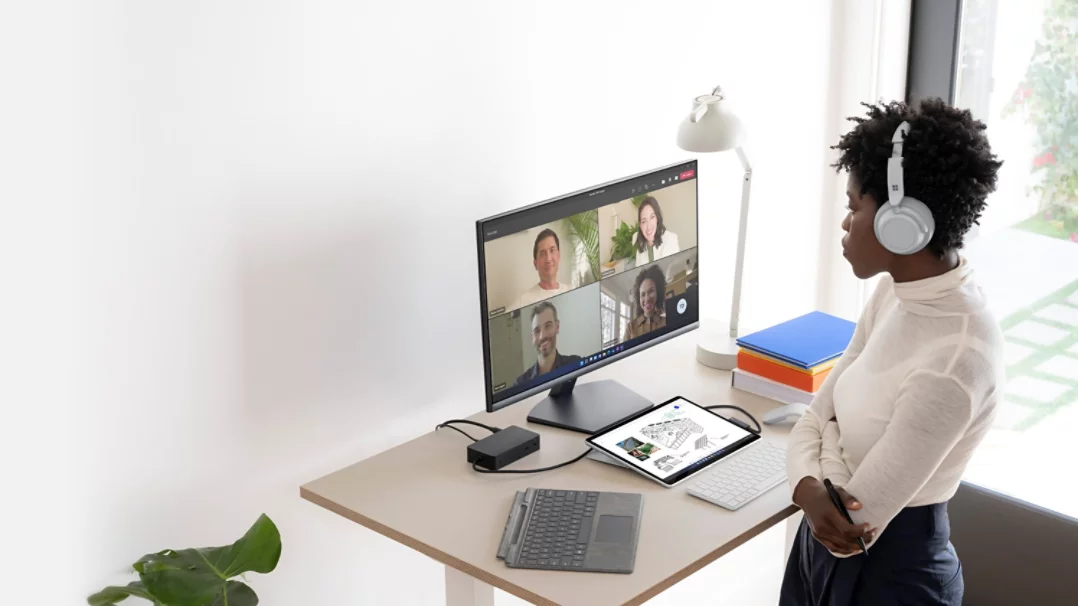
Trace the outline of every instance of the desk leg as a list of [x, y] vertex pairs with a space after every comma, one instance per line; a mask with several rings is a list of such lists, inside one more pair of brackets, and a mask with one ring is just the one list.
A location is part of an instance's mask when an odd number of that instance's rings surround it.
[[447, 565], [445, 578], [446, 586], [446, 606], [494, 606], [494, 590], [492, 586], [454, 568]]

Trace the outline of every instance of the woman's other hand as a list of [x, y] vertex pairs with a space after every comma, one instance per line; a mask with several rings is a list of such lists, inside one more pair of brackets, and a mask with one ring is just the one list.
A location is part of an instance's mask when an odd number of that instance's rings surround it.
[[[876, 529], [870, 529], [868, 524], [850, 524], [832, 502], [825, 486], [817, 479], [807, 476], [799, 482], [794, 491], [793, 500], [804, 512], [814, 537], [830, 551], [838, 554], [849, 555], [861, 551], [856, 538], [862, 538], [867, 544], [874, 538]], [[861, 509], [861, 504], [841, 487], [835, 487], [848, 511], [855, 511]]]

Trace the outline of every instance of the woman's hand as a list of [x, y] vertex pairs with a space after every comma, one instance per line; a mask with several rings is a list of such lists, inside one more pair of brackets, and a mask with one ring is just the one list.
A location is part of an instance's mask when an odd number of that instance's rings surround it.
[[[832, 552], [847, 555], [861, 551], [856, 538], [861, 538], [867, 543], [875, 537], [876, 529], [870, 529], [868, 524], [851, 525], [832, 502], [825, 486], [815, 478], [807, 477], [801, 480], [796, 487], [793, 496], [793, 502], [802, 509], [815, 538]], [[835, 487], [849, 512], [861, 509], [861, 504], [843, 489]]]

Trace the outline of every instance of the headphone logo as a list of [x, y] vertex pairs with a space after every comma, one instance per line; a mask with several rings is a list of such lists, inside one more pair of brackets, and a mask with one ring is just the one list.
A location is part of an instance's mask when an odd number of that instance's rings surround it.
[[903, 150], [904, 136], [911, 130], [908, 122], [902, 121], [892, 137], [893, 150], [887, 164], [888, 200], [881, 205], [875, 216], [874, 229], [877, 239], [891, 253], [906, 255], [915, 253], [925, 248], [933, 236], [935, 224], [931, 211], [920, 201], [906, 195], [904, 187], [903, 160]]

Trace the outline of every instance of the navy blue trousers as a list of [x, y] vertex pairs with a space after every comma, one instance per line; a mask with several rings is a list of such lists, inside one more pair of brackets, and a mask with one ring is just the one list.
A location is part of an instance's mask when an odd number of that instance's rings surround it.
[[866, 556], [859, 553], [848, 558], [836, 558], [812, 536], [807, 519], [803, 519], [795, 539], [787, 565], [780, 595], [779, 606], [896, 606], [900, 605], [935, 606], [961, 606], [964, 589], [961, 564], [950, 541], [950, 528], [946, 503], [903, 509], [884, 530]]

